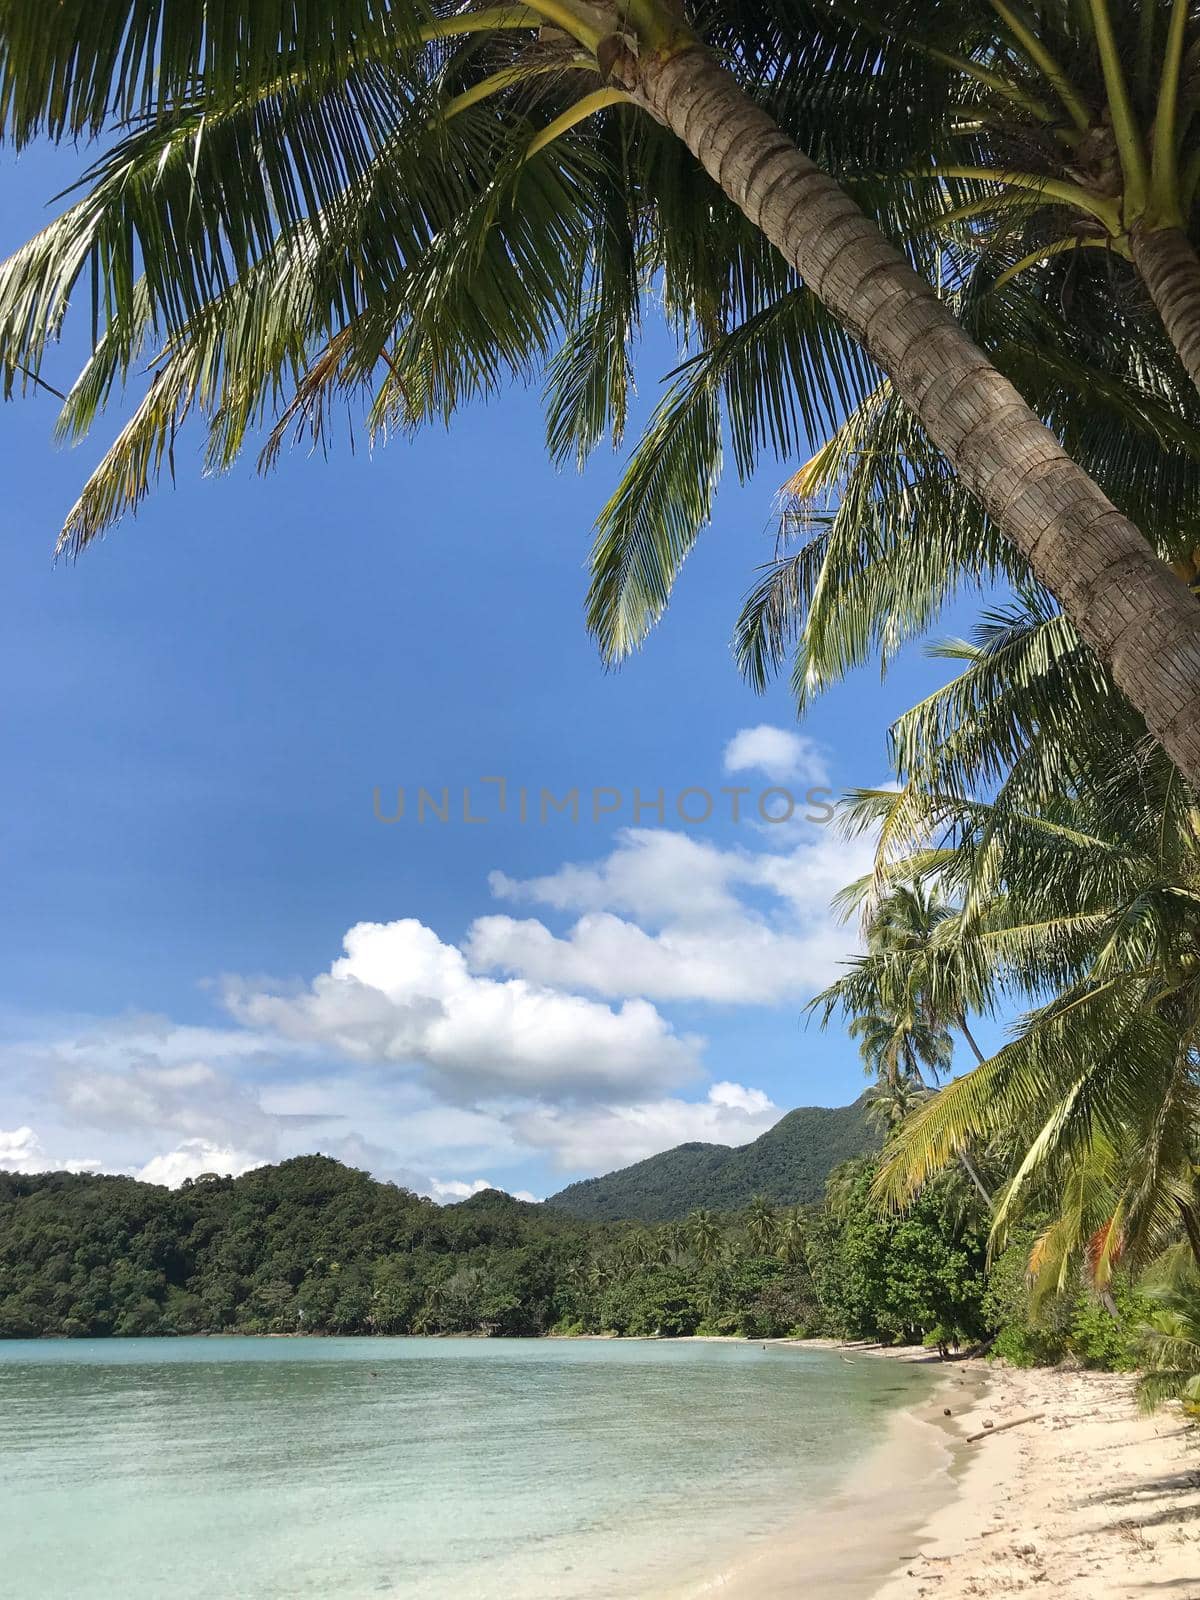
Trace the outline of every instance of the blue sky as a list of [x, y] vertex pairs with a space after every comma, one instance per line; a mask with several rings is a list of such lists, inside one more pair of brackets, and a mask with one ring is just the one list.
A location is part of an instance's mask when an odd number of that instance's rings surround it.
[[[797, 731], [785, 684], [758, 698], [739, 679], [727, 644], [741, 594], [772, 548], [772, 495], [786, 467], [723, 489], [715, 518], [648, 647], [617, 674], [604, 672], [581, 619], [590, 525], [616, 472], [608, 452], [582, 478], [547, 465], [537, 395], [516, 391], [414, 441], [320, 457], [294, 450], [266, 480], [247, 464], [224, 479], [201, 479], [194, 434], [178, 441], [178, 477], [75, 566], [51, 567], [52, 538], [118, 417], [73, 451], [52, 443], [53, 400], [35, 394], [6, 408], [0, 440], [6, 491], [3, 604], [7, 781], [0, 792], [4, 869], [0, 1164], [30, 1169], [84, 1162], [169, 1180], [319, 1148], [444, 1197], [483, 1180], [535, 1195], [692, 1137], [743, 1143], [796, 1103], [844, 1103], [864, 1086], [852, 1044], [803, 1025], [803, 1004], [855, 942], [827, 913], [828, 891], [859, 869], [863, 849], [810, 822], [769, 827], [754, 815], [761, 790], [882, 781], [887, 721], [937, 681], [941, 670], [913, 653], [884, 684], [865, 672], [827, 697]], [[44, 200], [71, 177], [76, 158], [36, 151], [5, 167], [4, 249], [40, 226]], [[651, 337], [638, 362], [643, 412], [671, 361], [664, 341]], [[690, 828], [671, 813], [685, 788], [713, 791], [714, 817]], [[416, 786], [451, 791], [453, 821], [415, 820]], [[538, 794], [581, 788], [581, 817], [539, 816]], [[664, 793], [668, 813], [632, 829], [633, 788]], [[45, 373], [67, 387], [87, 307]], [[388, 813], [405, 787], [407, 816], [387, 826], [372, 814], [376, 785]], [[591, 790], [619, 790], [620, 810], [592, 821]], [[722, 785], [746, 785], [748, 817], [734, 824]], [[508, 809], [501, 816], [488, 774], [509, 780]], [[462, 822], [463, 787], [487, 823]], [[530, 821], [521, 823], [515, 791], [530, 791]]]

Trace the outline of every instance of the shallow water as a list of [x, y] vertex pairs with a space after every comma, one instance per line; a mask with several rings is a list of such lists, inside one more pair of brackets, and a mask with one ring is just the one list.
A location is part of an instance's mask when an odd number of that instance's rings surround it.
[[930, 1393], [926, 1371], [868, 1359], [848, 1364], [831, 1352], [739, 1343], [373, 1339], [266, 1340], [224, 1338], [0, 1343], [0, 1566], [5, 1592], [23, 1600], [341, 1600], [596, 1600], [661, 1594], [751, 1555], [801, 1510], [832, 1493], [880, 1437], [889, 1413]]

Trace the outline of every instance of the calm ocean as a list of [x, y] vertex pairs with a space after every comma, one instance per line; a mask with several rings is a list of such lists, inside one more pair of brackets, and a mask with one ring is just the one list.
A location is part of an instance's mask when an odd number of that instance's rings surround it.
[[933, 1379], [923, 1370], [866, 1359], [849, 1364], [831, 1352], [731, 1343], [369, 1339], [266, 1340], [213, 1338], [0, 1343], [0, 1575], [13, 1600], [379, 1600], [616, 1600], [674, 1592], [738, 1560], [840, 1484], [883, 1432], [889, 1412], [929, 1394]]

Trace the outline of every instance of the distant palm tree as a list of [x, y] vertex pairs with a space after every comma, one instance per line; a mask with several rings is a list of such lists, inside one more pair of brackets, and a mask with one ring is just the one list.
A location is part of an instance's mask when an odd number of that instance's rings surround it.
[[[867, 953], [850, 964], [850, 970], [810, 1001], [810, 1008], [821, 1010], [824, 1025], [837, 1010], [849, 1017], [848, 1032], [859, 1041], [864, 1066], [887, 1091], [909, 1092], [913, 1100], [950, 1070], [953, 1050], [949, 1022], [959, 1027], [979, 1061], [983, 1059], [965, 1021], [968, 1004], [983, 994], [969, 969], [944, 958], [944, 951], [955, 951], [960, 913], [915, 877], [911, 882], [896, 881], [877, 902], [867, 924]], [[991, 1207], [991, 1196], [965, 1146], [956, 1152], [958, 1161], [985, 1204]], [[848, 905], [865, 899], [873, 889], [873, 879], [863, 879], [843, 893]]]
[[805, 1220], [801, 1208], [797, 1206], [785, 1211], [780, 1218], [776, 1240], [776, 1252], [782, 1260], [791, 1264], [805, 1260], [806, 1232]]
[[747, 1212], [746, 1231], [751, 1244], [760, 1255], [770, 1254], [775, 1248], [779, 1232], [778, 1214], [775, 1207], [769, 1199], [762, 1195], [756, 1195], [752, 1200]]
[[899, 1128], [926, 1096], [926, 1092], [906, 1075], [892, 1079], [882, 1078], [868, 1097], [867, 1114], [872, 1123], [882, 1127], [888, 1137]]
[[642, 1269], [659, 1263], [659, 1249], [655, 1236], [645, 1229], [638, 1229], [630, 1237], [627, 1244], [628, 1257], [634, 1267]]
[[714, 1264], [721, 1258], [722, 1232], [717, 1218], [712, 1211], [706, 1208], [698, 1208], [688, 1217], [687, 1228], [688, 1240], [693, 1253], [700, 1265], [706, 1267]]
[[824, 1310], [824, 1303], [819, 1285], [813, 1270], [808, 1251], [809, 1228], [802, 1208], [798, 1205], [785, 1211], [779, 1219], [776, 1248], [776, 1254], [790, 1266], [803, 1266], [816, 1304]]
[[662, 1265], [672, 1265], [677, 1263], [687, 1248], [687, 1237], [685, 1228], [678, 1222], [670, 1222], [657, 1229], [658, 1259]]

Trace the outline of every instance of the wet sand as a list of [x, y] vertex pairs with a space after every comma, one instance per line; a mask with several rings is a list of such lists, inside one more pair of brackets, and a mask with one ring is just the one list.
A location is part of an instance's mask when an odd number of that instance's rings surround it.
[[1200, 1600], [1200, 1430], [1187, 1424], [1176, 1406], [1146, 1417], [1137, 1408], [1131, 1377], [1063, 1369], [1016, 1370], [972, 1361], [939, 1363], [924, 1351], [827, 1344], [848, 1360], [893, 1359], [936, 1363], [941, 1381], [929, 1397], [891, 1419], [880, 1444], [833, 1499], [806, 1511], [765, 1550], [679, 1596], [725, 1600], [993, 1600], [1026, 1593], [1057, 1596], [1059, 1600]]

